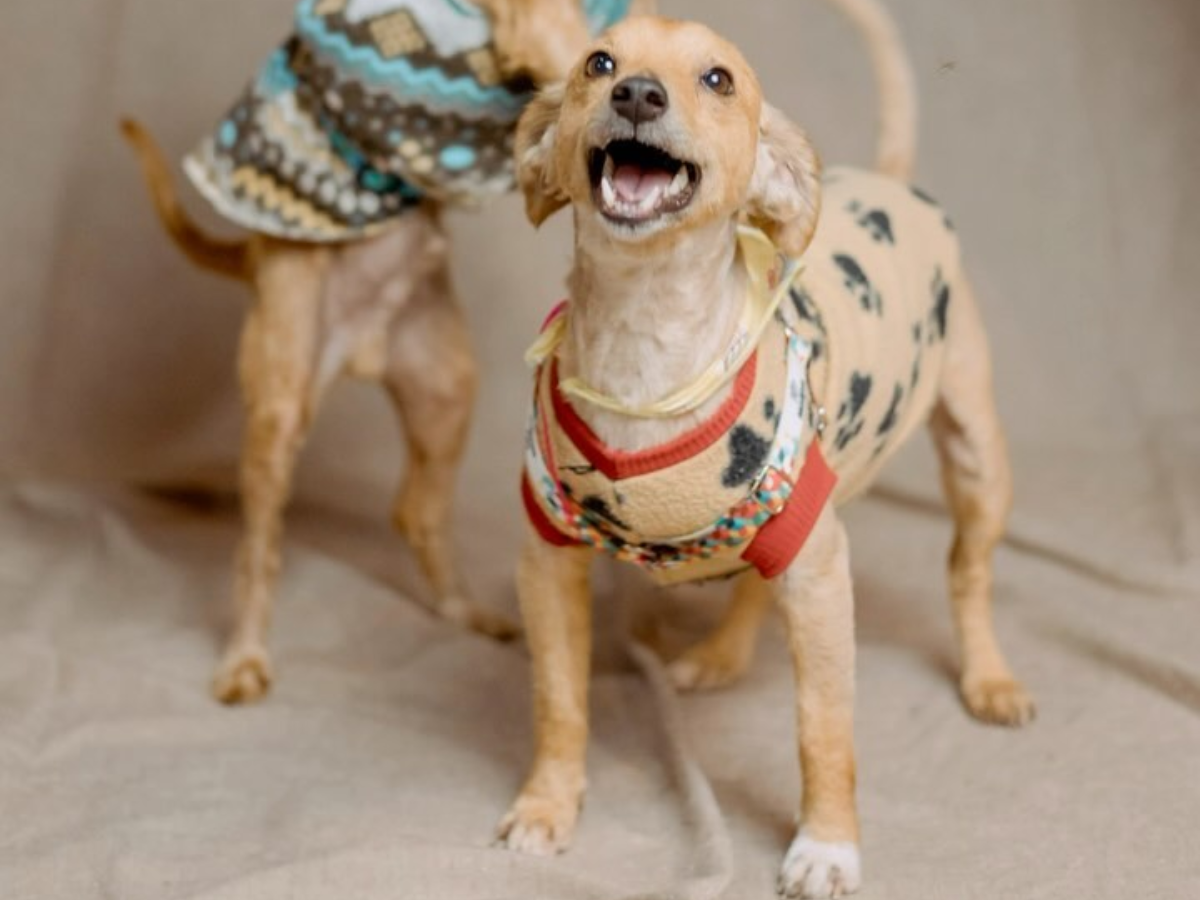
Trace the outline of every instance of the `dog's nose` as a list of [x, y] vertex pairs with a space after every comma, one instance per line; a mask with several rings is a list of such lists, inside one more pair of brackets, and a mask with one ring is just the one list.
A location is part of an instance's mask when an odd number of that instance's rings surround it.
[[658, 80], [647, 77], [630, 77], [620, 82], [613, 88], [611, 101], [613, 109], [622, 117], [636, 125], [640, 123], [657, 120], [666, 112], [669, 106], [668, 94], [664, 85]]

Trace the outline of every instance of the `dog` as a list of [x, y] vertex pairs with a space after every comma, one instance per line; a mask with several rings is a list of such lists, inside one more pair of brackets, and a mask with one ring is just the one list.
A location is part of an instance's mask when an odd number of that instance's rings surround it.
[[518, 175], [535, 226], [569, 205], [576, 233], [569, 303], [551, 316], [529, 359], [538, 367], [522, 488], [530, 529], [518, 566], [517, 591], [532, 658], [536, 753], [524, 787], [498, 829], [498, 841], [514, 850], [552, 854], [568, 847], [584, 794], [590, 628], [589, 566], [599, 552], [637, 564], [661, 583], [736, 576], [731, 605], [715, 633], [671, 664], [670, 675], [681, 690], [724, 685], [746, 669], [759, 625], [773, 600], [783, 612], [796, 678], [799, 755], [804, 787], [799, 830], [780, 868], [779, 891], [785, 897], [826, 898], [853, 892], [861, 883], [853, 740], [854, 618], [848, 542], [837, 508], [863, 491], [916, 427], [929, 420], [956, 529], [949, 565], [950, 594], [962, 661], [961, 694], [969, 713], [986, 722], [1015, 726], [1029, 722], [1035, 708], [999, 649], [991, 619], [992, 556], [1011, 504], [1011, 473], [993, 395], [987, 338], [948, 218], [934, 202], [909, 185], [915, 150], [915, 93], [911, 70], [892, 20], [874, 0], [837, 0], [866, 36], [876, 67], [883, 111], [876, 172], [836, 169], [824, 174], [807, 135], [764, 99], [754, 72], [737, 48], [699, 24], [650, 17], [625, 20], [595, 42], [564, 84], [543, 91], [521, 118], [516, 144]]
[[[192, 181], [224, 216], [252, 232], [246, 240], [223, 242], [202, 232], [181, 209], [162, 153], [143, 127], [127, 119], [121, 127], [140, 159], [162, 225], [196, 265], [250, 284], [256, 297], [240, 335], [239, 372], [246, 417], [240, 476], [245, 529], [235, 564], [235, 627], [212, 684], [215, 697], [229, 704], [255, 701], [266, 693], [274, 677], [265, 638], [280, 568], [282, 519], [299, 451], [329, 387], [342, 374], [380, 382], [392, 400], [406, 436], [409, 465], [394, 506], [393, 522], [410, 543], [431, 586], [435, 614], [496, 638], [512, 638], [516, 625], [470, 599], [452, 559], [449, 519], [454, 481], [467, 434], [478, 369], [450, 280], [448, 242], [440, 220], [445, 206], [470, 203], [512, 187], [511, 144], [516, 118], [531, 86], [560, 78], [591, 35], [629, 12], [631, 0], [482, 0], [476, 5], [445, 0], [300, 0], [293, 36], [269, 61], [218, 129], [186, 162]], [[635, 9], [651, 9], [646, 0], [633, 0]]]

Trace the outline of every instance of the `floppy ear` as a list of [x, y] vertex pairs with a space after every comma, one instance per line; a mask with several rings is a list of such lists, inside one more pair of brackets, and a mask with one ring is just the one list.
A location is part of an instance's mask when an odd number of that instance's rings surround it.
[[527, 216], [535, 226], [539, 226], [548, 218], [567, 204], [569, 200], [558, 179], [554, 157], [559, 117], [565, 93], [565, 85], [557, 84], [544, 89], [527, 107], [518, 124], [515, 140], [515, 161], [517, 181], [525, 197]]
[[807, 247], [816, 228], [821, 203], [820, 162], [814, 149], [801, 129], [774, 107], [764, 103], [762, 112], [755, 170], [751, 182], [746, 210], [752, 223], [763, 230], [783, 253], [798, 258]]

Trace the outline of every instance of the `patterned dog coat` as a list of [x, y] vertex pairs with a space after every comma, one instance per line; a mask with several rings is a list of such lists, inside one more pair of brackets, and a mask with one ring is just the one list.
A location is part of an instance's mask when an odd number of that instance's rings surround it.
[[[294, 35], [270, 57], [220, 126], [184, 162], [192, 182], [223, 216], [250, 230], [300, 241], [345, 241], [366, 237], [384, 228], [423, 197], [466, 204], [513, 188], [512, 142], [515, 123], [531, 95], [531, 86], [502, 83], [486, 14], [468, 0], [303, 0], [296, 6]], [[593, 32], [601, 32], [625, 16], [632, 0], [583, 0], [584, 13]]]
[[[929, 411], [936, 397], [950, 298], [959, 267], [957, 241], [943, 211], [921, 193], [876, 174], [840, 168], [827, 174], [820, 225], [803, 260], [803, 271], [754, 353], [738, 372], [725, 399], [710, 419], [666, 445], [631, 453], [606, 448], [575, 411], [559, 383], [556, 360], [550, 358], [538, 368], [522, 488], [527, 516], [542, 537], [556, 546], [587, 545], [643, 567], [661, 584], [731, 575], [754, 567], [767, 579], [781, 574], [799, 553], [827, 501], [844, 502], [862, 490]], [[743, 235], [742, 259], [752, 270], [762, 259]]]

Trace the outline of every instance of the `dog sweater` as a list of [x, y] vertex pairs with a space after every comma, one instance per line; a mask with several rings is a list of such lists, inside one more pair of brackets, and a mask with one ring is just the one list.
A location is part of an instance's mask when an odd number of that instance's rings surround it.
[[[826, 175], [822, 219], [787, 299], [709, 419], [666, 445], [629, 453], [606, 447], [579, 416], [559, 384], [557, 361], [551, 356], [537, 368], [521, 492], [528, 518], [541, 537], [556, 546], [586, 545], [642, 567], [663, 584], [725, 576], [754, 568], [767, 579], [781, 574], [800, 551], [827, 501], [844, 502], [859, 492], [927, 414], [936, 396], [951, 292], [958, 273], [958, 245], [943, 212], [921, 192], [872, 173], [839, 168]], [[762, 259], [743, 239], [742, 264], [759, 266]]]
[[[347, 241], [378, 233], [424, 197], [467, 204], [513, 188], [512, 142], [516, 121], [532, 94], [532, 86], [501, 81], [487, 15], [469, 0], [299, 0], [292, 35], [269, 59], [215, 131], [185, 161], [185, 170], [200, 192], [230, 221], [255, 231], [298, 241]], [[597, 34], [624, 17], [632, 0], [582, 0], [589, 27]]]
[[809, 370], [810, 387], [826, 413], [821, 447], [840, 479], [833, 500], [842, 504], [864, 491], [895, 452], [926, 419], [937, 398], [954, 286], [961, 283], [960, 251], [953, 225], [939, 205], [922, 191], [874, 172], [839, 167], [830, 170], [824, 178], [822, 214], [812, 242], [804, 256], [805, 271], [792, 293], [793, 308], [800, 320], [799, 331], [813, 342], [813, 360]]

